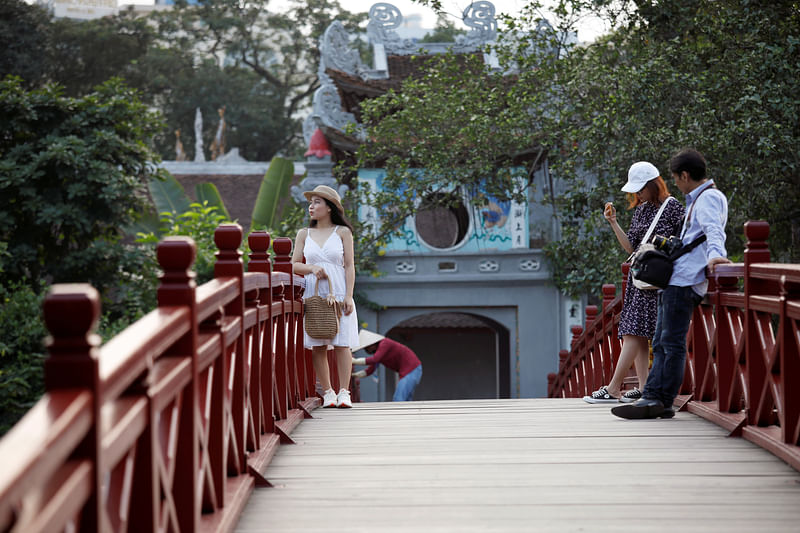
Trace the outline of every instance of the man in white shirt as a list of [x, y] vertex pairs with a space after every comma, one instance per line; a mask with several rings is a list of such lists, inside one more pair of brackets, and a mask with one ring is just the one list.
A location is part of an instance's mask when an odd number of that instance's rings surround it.
[[724, 194], [716, 189], [713, 181], [706, 176], [706, 161], [700, 152], [686, 148], [670, 159], [670, 170], [676, 185], [685, 196], [687, 213], [682, 230], [681, 240], [684, 247], [704, 235], [706, 240], [689, 252], [675, 260], [669, 284], [659, 295], [657, 323], [653, 341], [653, 365], [643, 392], [643, 397], [635, 403], [614, 407], [612, 413], [622, 418], [632, 419], [653, 418], [671, 418], [675, 415], [672, 405], [682, 383], [686, 356], [686, 337], [694, 308], [699, 304], [707, 289], [707, 271], [710, 276], [716, 264], [731, 262], [726, 258], [725, 239], [725, 226], [727, 222], [727, 200]]

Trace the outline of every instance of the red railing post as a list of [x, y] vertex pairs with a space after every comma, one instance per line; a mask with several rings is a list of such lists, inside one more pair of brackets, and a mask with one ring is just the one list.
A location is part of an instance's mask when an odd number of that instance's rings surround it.
[[602, 345], [602, 337], [599, 343], [597, 337], [595, 323], [597, 319], [598, 309], [596, 305], [590, 305], [585, 308], [586, 322], [585, 320], [586, 343], [585, 348], [587, 351], [586, 363], [591, 367], [586, 369], [586, 380], [583, 394], [588, 395], [596, 389], [603, 385], [603, 373], [600, 349]]
[[230, 277], [237, 278], [239, 293], [237, 297], [225, 305], [224, 311], [225, 317], [236, 317], [239, 321], [239, 326], [236, 330], [237, 337], [233, 351], [229, 353], [223, 345], [224, 352], [228, 353], [226, 380], [235, 437], [229, 445], [236, 445], [235, 454], [232, 459], [235, 463], [235, 470], [240, 474], [246, 470], [246, 426], [247, 414], [245, 409], [248, 384], [246, 373], [248, 355], [246, 347], [244, 321], [244, 270], [240, 248], [243, 235], [242, 227], [238, 224], [220, 224], [214, 232], [214, 241], [218, 248], [214, 269], [214, 278], [223, 278]]
[[604, 385], [610, 382], [617, 364], [620, 351], [616, 335], [615, 318], [612, 307], [616, 296], [616, 286], [613, 284], [604, 284], [602, 287], [603, 300], [602, 305], [602, 310], [603, 347], [601, 351], [603, 376], [602, 383]]
[[99, 394], [99, 369], [97, 348], [100, 344], [100, 337], [94, 333], [100, 314], [100, 299], [96, 290], [88, 284], [65, 284], [51, 286], [43, 306], [44, 320], [50, 335], [47, 341], [49, 356], [44, 365], [45, 389], [49, 391], [73, 388], [87, 389], [92, 392], [93, 406], [93, 425], [75, 453], [78, 458], [85, 458], [92, 462], [93, 470], [91, 491], [80, 518], [81, 527], [89, 531], [98, 531], [103, 523], [103, 504], [102, 499], [104, 478], [100, 425], [102, 404]]
[[[586, 387], [585, 383], [586, 377], [585, 370], [585, 358], [578, 358], [576, 355], [571, 363], [568, 363], [569, 373], [569, 387], [570, 393], [574, 395], [585, 394]], [[579, 341], [584, 331], [583, 326], [574, 325], [569, 328], [572, 334], [570, 346], [570, 353], [575, 355], [579, 348]]]
[[293, 289], [292, 285], [293, 277], [291, 259], [292, 241], [285, 237], [278, 237], [273, 242], [273, 249], [275, 253], [274, 264], [274, 271], [288, 274], [288, 286], [282, 284], [279, 288], [281, 292], [274, 292], [272, 297], [279, 298], [282, 306], [282, 311], [276, 326], [275, 371], [277, 391], [278, 412], [281, 419], [287, 419], [292, 395], [290, 389], [290, 374], [289, 367], [290, 351], [294, 348], [288, 341], [290, 334], [291, 320], [289, 316], [291, 312]]
[[[197, 495], [200, 435], [198, 421], [198, 368], [197, 361], [198, 329], [195, 273], [191, 270], [196, 254], [196, 246], [192, 239], [185, 237], [167, 237], [157, 245], [157, 257], [162, 273], [157, 291], [158, 307], [184, 306], [188, 308], [191, 324], [189, 332], [180, 339], [173, 348], [174, 353], [192, 356], [192, 374], [190, 382], [185, 388], [180, 406], [177, 449], [181, 451], [175, 457], [175, 478], [172, 485], [172, 498], [175, 504], [177, 518], [181, 531], [195, 531], [198, 525], [201, 511], [201, 502]], [[143, 448], [138, 464], [136, 476], [141, 482], [135, 483], [132, 495], [130, 525], [133, 530], [144, 530], [158, 526], [161, 520], [160, 513], [161, 488], [158, 473], [157, 441], [162, 437], [155, 421], [159, 418], [158, 408], [150, 403], [150, 425], [142, 438], [149, 440], [149, 445]], [[148, 490], [143, 490], [144, 483], [148, 485]]]
[[256, 377], [260, 382], [259, 413], [263, 433], [274, 433], [273, 389], [274, 363], [272, 355], [273, 338], [272, 299], [272, 293], [271, 276], [272, 266], [268, 251], [271, 243], [270, 235], [265, 231], [252, 231], [248, 237], [248, 243], [251, 251], [248, 264], [248, 272], [259, 272], [267, 274], [269, 284], [267, 288], [259, 291], [258, 298], [259, 315], [266, 314], [263, 318], [259, 316], [259, 326], [257, 343], [259, 347], [259, 370]]
[[729, 308], [724, 304], [725, 296], [738, 293], [738, 276], [717, 277], [715, 290], [711, 296], [715, 311], [716, 330], [715, 335], [715, 350], [717, 397], [719, 411], [726, 413], [739, 413], [744, 407], [744, 389], [741, 382], [740, 361], [745, 339], [740, 338], [743, 333], [742, 315], [738, 308], [734, 309]]
[[[565, 365], [568, 365], [569, 350], [559, 350], [559, 368], [557, 376], [557, 380], [554, 384], [557, 382], [562, 389], [570, 387], [573, 385], [569, 375], [565, 375], [566, 370]], [[553, 397], [554, 394], [558, 393], [561, 398], [565, 396], [564, 392], [562, 392], [551, 389], [548, 396]]]
[[751, 268], [754, 263], [770, 262], [770, 255], [767, 244], [769, 225], [762, 221], [750, 221], [745, 224], [745, 232], [747, 243], [744, 255], [745, 330], [746, 383], [748, 403], [747, 410], [748, 425], [770, 425], [773, 421], [773, 402], [768, 400], [767, 381], [772, 370], [765, 364], [763, 349], [758, 341], [764, 328], [771, 327], [766, 316], [750, 308], [753, 296], [768, 293], [769, 283], [764, 280], [753, 278], [751, 274]]
[[779, 410], [782, 442], [794, 446], [800, 445], [800, 330], [798, 326], [800, 319], [796, 314], [793, 319], [788, 311], [790, 301], [796, 308], [798, 303], [800, 290], [800, 284], [790, 282], [785, 274], [780, 281], [780, 329], [778, 334], [780, 341], [779, 361], [781, 378], [779, 382], [779, 398], [780, 406]]

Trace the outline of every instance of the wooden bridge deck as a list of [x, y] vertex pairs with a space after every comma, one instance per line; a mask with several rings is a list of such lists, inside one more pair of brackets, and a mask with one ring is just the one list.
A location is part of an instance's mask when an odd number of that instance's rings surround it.
[[684, 411], [671, 420], [624, 421], [611, 416], [608, 405], [590, 406], [578, 399], [527, 399], [357, 404], [353, 410], [318, 409], [292, 433], [297, 446], [281, 446], [265, 474], [276, 487], [255, 489], [235, 531], [242, 533], [269, 531], [382, 532], [392, 531], [451, 532], [530, 531], [642, 532], [800, 532], [800, 474], [766, 451], [745, 440], [727, 437], [724, 429]]

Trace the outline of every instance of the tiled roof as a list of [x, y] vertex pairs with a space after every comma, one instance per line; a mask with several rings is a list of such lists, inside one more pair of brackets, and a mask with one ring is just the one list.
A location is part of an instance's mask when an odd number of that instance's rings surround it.
[[[435, 56], [424, 54], [418, 55], [393, 55], [387, 56], [387, 63], [390, 77], [386, 79], [372, 80], [364, 80], [358, 76], [334, 69], [327, 69], [326, 74], [332, 78], [339, 92], [345, 110], [355, 115], [357, 120], [361, 121], [360, 110], [360, 104], [364, 99], [377, 97], [391, 89], [399, 89], [407, 77], [419, 78], [423, 76], [425, 63]], [[465, 57], [472, 54], [458, 54]]]

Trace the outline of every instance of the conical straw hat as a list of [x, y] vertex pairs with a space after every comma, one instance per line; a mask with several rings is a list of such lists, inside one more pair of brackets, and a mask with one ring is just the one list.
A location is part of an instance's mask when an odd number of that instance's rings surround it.
[[351, 351], [357, 351], [376, 343], [385, 338], [384, 336], [374, 332], [363, 329], [359, 332], [358, 346]]

